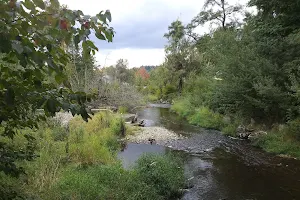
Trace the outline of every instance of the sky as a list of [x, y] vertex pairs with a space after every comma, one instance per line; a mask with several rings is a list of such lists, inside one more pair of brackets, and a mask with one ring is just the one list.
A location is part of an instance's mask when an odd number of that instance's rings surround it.
[[[65, 4], [71, 9], [82, 10], [84, 14], [95, 15], [102, 10], [110, 10], [112, 15], [112, 21], [110, 25], [113, 27], [116, 33], [112, 43], [91, 38], [95, 43], [99, 50], [96, 54], [96, 60], [98, 65], [103, 66], [107, 66], [114, 65], [118, 59], [127, 59], [129, 63], [129, 67], [139, 67], [143, 65], [158, 65], [163, 63], [165, 58], [164, 47], [167, 43], [167, 41], [163, 36], [167, 31], [170, 24], [177, 19], [181, 20], [185, 24], [187, 23], [200, 12], [204, 2], [204, 0], [101, 0], [60, 0], [61, 4]], [[248, 0], [230, 0], [228, 1], [234, 3], [238, 2], [244, 4]], [[199, 30], [200, 32], [204, 32], [208, 31], [207, 28], [201, 28], [205, 30]]]

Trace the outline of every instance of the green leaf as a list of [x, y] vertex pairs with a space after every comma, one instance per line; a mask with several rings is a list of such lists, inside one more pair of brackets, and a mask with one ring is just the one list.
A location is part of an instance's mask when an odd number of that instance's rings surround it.
[[24, 53], [22, 52], [24, 51], [23, 47], [19, 41], [13, 41], [12, 46], [13, 49], [18, 52], [18, 54]]
[[98, 49], [92, 41], [88, 40], [87, 42], [86, 40], [87, 45], [89, 46], [93, 49], [97, 50], [98, 52]]
[[75, 47], [78, 48], [78, 44], [80, 43], [80, 36], [78, 35], [77, 34], [74, 38]]
[[58, 0], [50, 0], [51, 6], [54, 7], [59, 7], [60, 5]]
[[42, 9], [45, 9], [45, 2], [44, 4], [43, 0], [34, 0], [32, 1], [36, 4], [35, 5]]
[[52, 99], [48, 99], [47, 104], [46, 102], [46, 107], [47, 111], [48, 111], [53, 115], [55, 113], [56, 109], [56, 104], [54, 100]]
[[61, 72], [59, 75], [58, 73], [55, 77], [56, 82], [59, 84], [61, 84], [66, 78]]
[[111, 31], [104, 31], [104, 33], [106, 37], [109, 42], [112, 42], [113, 34]]
[[13, 89], [12, 88], [8, 88], [5, 93], [5, 100], [7, 104], [8, 105], [10, 106], [14, 105], [15, 93]]
[[95, 34], [98, 39], [102, 40], [106, 40], [105, 36], [102, 35], [102, 33], [98, 33], [98, 32]]
[[110, 23], [112, 19], [111, 17], [111, 14], [109, 10], [108, 9], [105, 13], [106, 18], [109, 20]]
[[35, 10], [35, 6], [33, 2], [30, 0], [25, 0], [25, 2], [23, 2], [23, 5], [28, 9], [32, 11], [33, 10]]

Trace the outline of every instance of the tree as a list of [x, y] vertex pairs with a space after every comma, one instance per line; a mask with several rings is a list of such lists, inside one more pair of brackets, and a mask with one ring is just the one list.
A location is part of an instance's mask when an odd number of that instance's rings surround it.
[[[17, 130], [28, 127], [31, 128], [36, 127], [39, 120], [44, 120], [46, 116], [52, 116], [61, 109], [71, 111], [73, 115], [79, 114], [86, 120], [90, 117], [85, 107], [85, 102], [91, 98], [83, 93], [74, 93], [71, 88], [64, 73], [64, 68], [70, 61], [70, 56], [65, 48], [74, 40], [75, 47], [82, 46], [82, 51], [84, 56], [88, 56], [98, 50], [92, 41], [89, 40], [89, 36], [93, 31], [97, 38], [111, 42], [114, 34], [113, 30], [108, 24], [111, 20], [111, 15], [109, 11], [101, 12], [95, 16], [84, 15], [79, 9], [75, 11], [60, 7], [58, 0], [51, 0], [46, 3], [41, 0], [29, 0], [18, 2], [15, 0], [3, 0], [0, 4], [1, 10], [0, 17], [0, 52], [1, 56], [0, 69], [0, 128], [3, 133], [0, 137], [8, 137], [12, 139]], [[20, 159], [33, 159], [32, 151], [25, 152], [21, 149], [13, 149], [4, 142], [0, 142], [0, 171], [4, 171], [7, 174], [17, 176], [24, 171], [17, 167], [15, 162]], [[45, 115], [37, 115], [36, 111], [41, 108], [45, 109]], [[55, 77], [55, 83], [46, 83], [49, 76]], [[33, 139], [27, 135], [28, 141]], [[62, 86], [57, 89], [57, 85]]]
[[[284, 2], [277, 0], [273, 1], [259, 0], [250, 0], [250, 5], [258, 7], [258, 15], [251, 17], [248, 21], [250, 27], [254, 30], [253, 35], [256, 41], [257, 49], [260, 55], [268, 59], [272, 64], [272, 68], [267, 69], [263, 72], [267, 75], [268, 79], [272, 80], [272, 85], [277, 88], [276, 94], [281, 94], [280, 99], [272, 98], [277, 100], [276, 101], [268, 104], [274, 108], [272, 115], [276, 118], [273, 120], [281, 121], [290, 120], [299, 117], [299, 89], [300, 81], [299, 77], [300, 71], [299, 67], [300, 63], [300, 45], [299, 41], [300, 29], [299, 15], [300, 7], [299, 2], [290, 0]], [[264, 98], [270, 94], [267, 89], [270, 84], [262, 84], [260, 87], [260, 97]]]
[[193, 18], [191, 22], [186, 26], [187, 34], [189, 36], [198, 41], [199, 37], [197, 34], [193, 33], [193, 30], [200, 25], [203, 25], [207, 23], [214, 24], [216, 24], [218, 27], [222, 27], [223, 30], [225, 30], [229, 27], [238, 27], [240, 24], [239, 20], [236, 15], [241, 13], [241, 12], [243, 8], [241, 5], [231, 5], [225, 0], [206, 0], [204, 4], [203, 9], [197, 16]]
[[171, 23], [171, 24], [168, 28], [169, 32], [164, 35], [168, 40], [168, 44], [165, 48], [166, 54], [166, 67], [169, 67], [170, 71], [174, 73], [174, 76], [178, 77], [178, 82], [177, 87], [179, 94], [182, 92], [185, 77], [187, 76], [189, 72], [194, 71], [199, 71], [200, 69], [199, 62], [199, 58], [197, 49], [195, 48], [195, 44], [185, 37], [186, 32], [185, 31], [184, 26], [181, 21], [177, 20], [177, 21]]
[[128, 61], [125, 59], [118, 59], [115, 66], [111, 66], [106, 68], [104, 68], [105, 74], [109, 76], [113, 81], [117, 81], [121, 83], [127, 83], [132, 84], [134, 81], [134, 73], [132, 70], [128, 69]]
[[138, 74], [136, 75], [142, 78], [142, 79], [146, 80], [150, 78], [150, 76], [146, 69], [144, 68], [146, 67], [142, 67], [138, 70], [137, 70], [136, 74]]
[[88, 94], [91, 94], [97, 87], [97, 81], [98, 83], [100, 77], [97, 77], [96, 72], [97, 69], [95, 65], [95, 58], [93, 55], [83, 56], [82, 51], [82, 49], [77, 49], [73, 46], [71, 46], [67, 49], [70, 53], [70, 61], [66, 66], [66, 73], [71, 86], [72, 90], [76, 92], [84, 92]]

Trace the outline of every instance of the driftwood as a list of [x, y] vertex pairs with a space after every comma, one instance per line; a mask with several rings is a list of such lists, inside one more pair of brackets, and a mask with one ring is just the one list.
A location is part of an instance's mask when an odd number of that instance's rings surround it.
[[144, 120], [142, 120], [138, 123], [131, 124], [134, 126], [138, 126], [143, 127], [145, 126]]
[[135, 114], [134, 118], [132, 118], [131, 122], [132, 124], [137, 122], [137, 114]]

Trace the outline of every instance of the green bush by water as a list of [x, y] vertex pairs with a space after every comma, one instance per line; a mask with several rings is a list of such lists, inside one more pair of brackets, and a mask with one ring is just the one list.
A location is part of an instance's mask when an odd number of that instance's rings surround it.
[[181, 163], [173, 157], [168, 156], [148, 155], [143, 155], [138, 161], [136, 166], [131, 170], [124, 170], [121, 165], [116, 164], [112, 165], [101, 165], [91, 166], [87, 168], [79, 168], [71, 167], [65, 170], [61, 179], [57, 183], [53, 189], [56, 193], [56, 199], [76, 199], [96, 199], [127, 200], [141, 200], [139, 199], [152, 200], [174, 199], [181, 195], [177, 192], [184, 186], [184, 180], [183, 169]]
[[298, 131], [299, 125], [296, 120], [286, 124], [288, 125], [281, 126], [281, 128], [277, 127], [273, 128], [267, 135], [264, 135], [258, 138], [254, 143], [255, 145], [260, 147], [264, 149], [265, 151], [278, 154], [289, 155], [300, 159], [300, 142], [294, 139], [299, 135], [296, 134], [300, 134], [300, 131], [296, 132], [297, 129]]
[[210, 128], [214, 129], [221, 130], [224, 125], [223, 118], [223, 116], [210, 110], [209, 108], [205, 107], [201, 107], [197, 109], [196, 110], [195, 114], [192, 115], [188, 117], [188, 120], [191, 124], [198, 125], [205, 128]]
[[[51, 123], [47, 124], [42, 124], [38, 130], [34, 130], [30, 129], [22, 130], [22, 134], [17, 134], [12, 144], [25, 149], [28, 143], [24, 137], [25, 133], [35, 137], [36, 152], [39, 156], [33, 161], [23, 161], [17, 164], [24, 168], [27, 173], [19, 178], [13, 178], [1, 173], [0, 176], [0, 195], [7, 197], [7, 199], [11, 199], [17, 194], [27, 199], [71, 199], [76, 200], [83, 199], [138, 200], [142, 199], [149, 200], [158, 199], [156, 200], [171, 199], [178, 194], [178, 191], [184, 183], [183, 171], [180, 167], [181, 163], [170, 157], [153, 156], [145, 157], [139, 160], [136, 167], [132, 170], [126, 170], [122, 168], [116, 156], [120, 145], [117, 140], [120, 135], [121, 125], [125, 125], [123, 120], [116, 115], [112, 115], [108, 113], [97, 113], [88, 123], [84, 122], [80, 117], [76, 117], [71, 120], [69, 124], [69, 130]], [[58, 136], [61, 131], [64, 137]], [[151, 170], [145, 170], [148, 166]]]
[[180, 100], [174, 101], [176, 102], [172, 105], [171, 110], [175, 111], [178, 115], [184, 118], [186, 118], [194, 113], [195, 108], [192, 105], [188, 99], [184, 98], [182, 99], [178, 99]]
[[184, 187], [184, 175], [183, 166], [180, 160], [170, 155], [162, 156], [157, 155], [153, 154], [145, 154], [138, 160], [137, 165], [135, 169], [141, 180], [146, 183], [153, 187], [156, 192], [165, 199], [175, 199], [180, 196], [179, 189]]

